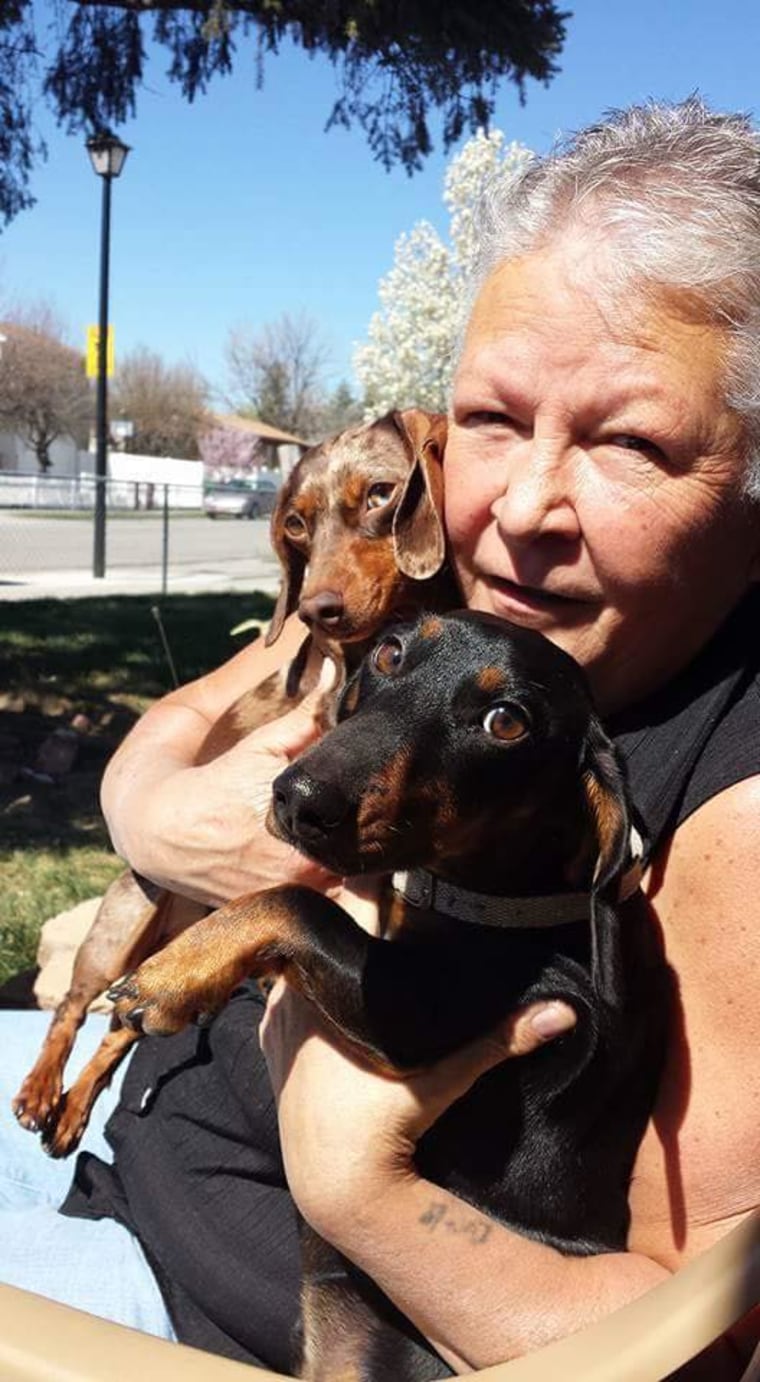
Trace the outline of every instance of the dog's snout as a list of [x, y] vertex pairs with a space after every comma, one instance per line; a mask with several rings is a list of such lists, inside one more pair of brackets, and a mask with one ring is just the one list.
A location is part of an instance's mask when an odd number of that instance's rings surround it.
[[316, 624], [326, 628], [330, 628], [338, 624], [344, 614], [344, 601], [342, 595], [338, 592], [330, 590], [323, 590], [312, 596], [304, 598], [299, 603], [298, 612], [300, 619], [309, 626]]
[[321, 838], [341, 824], [347, 815], [349, 804], [343, 792], [333, 784], [317, 781], [296, 764], [281, 773], [273, 785], [273, 805], [276, 819], [287, 837], [304, 843]]

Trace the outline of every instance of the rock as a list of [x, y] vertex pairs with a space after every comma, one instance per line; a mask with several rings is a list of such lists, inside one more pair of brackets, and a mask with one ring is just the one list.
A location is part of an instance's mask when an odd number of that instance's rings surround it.
[[23, 714], [27, 709], [27, 702], [23, 696], [14, 692], [0, 692], [0, 711], [5, 711], [16, 714]]
[[[42, 927], [37, 954], [39, 971], [34, 984], [34, 993], [38, 1007], [51, 1010], [57, 1006], [70, 985], [74, 959], [77, 949], [84, 939], [94, 919], [102, 898], [96, 897], [84, 901], [46, 921]], [[90, 1011], [110, 1012], [112, 1005], [105, 997], [98, 997], [90, 1007]]]
[[35, 771], [55, 780], [66, 775], [72, 767], [79, 751], [79, 737], [73, 729], [57, 728], [44, 739], [38, 750], [35, 765]]

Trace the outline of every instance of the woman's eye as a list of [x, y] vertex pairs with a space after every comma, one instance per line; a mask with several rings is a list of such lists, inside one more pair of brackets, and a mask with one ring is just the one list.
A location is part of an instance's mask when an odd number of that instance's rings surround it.
[[287, 534], [293, 538], [301, 538], [307, 535], [307, 531], [306, 526], [302, 518], [297, 513], [289, 513], [284, 520], [284, 528]]
[[656, 444], [647, 438], [631, 434], [616, 434], [610, 440], [612, 445], [622, 449], [637, 452], [643, 455], [658, 458], [664, 458], [664, 453]]
[[366, 505], [367, 509], [377, 509], [385, 506], [389, 503], [396, 493], [397, 487], [395, 483], [376, 482], [368, 487], [366, 498]]
[[507, 413], [487, 410], [475, 410], [466, 415], [465, 426], [476, 427], [514, 427], [514, 421]]
[[392, 676], [399, 670], [403, 661], [403, 645], [400, 639], [390, 636], [382, 641], [375, 649], [373, 655], [373, 662], [376, 669], [383, 675]]
[[483, 729], [492, 737], [503, 742], [513, 742], [525, 736], [528, 732], [528, 724], [525, 715], [514, 706], [507, 704], [501, 704], [489, 708], [484, 714], [481, 721]]

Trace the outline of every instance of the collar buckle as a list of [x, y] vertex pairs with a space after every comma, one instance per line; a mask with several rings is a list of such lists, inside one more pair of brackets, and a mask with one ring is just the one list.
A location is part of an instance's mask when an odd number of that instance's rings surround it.
[[392, 879], [392, 884], [395, 890], [413, 907], [429, 909], [432, 905], [434, 886], [433, 876], [425, 870], [421, 869], [394, 872]]

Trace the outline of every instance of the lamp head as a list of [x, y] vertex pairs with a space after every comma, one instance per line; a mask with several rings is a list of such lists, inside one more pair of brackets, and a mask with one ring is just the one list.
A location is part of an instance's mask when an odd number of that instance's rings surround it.
[[116, 136], [108, 131], [103, 131], [92, 136], [85, 142], [95, 173], [102, 177], [114, 178], [119, 177], [130, 148]]

